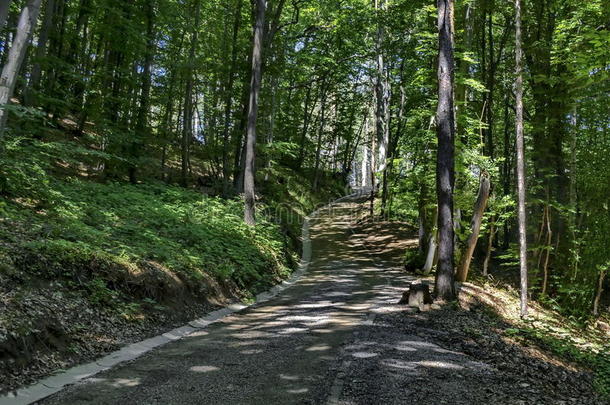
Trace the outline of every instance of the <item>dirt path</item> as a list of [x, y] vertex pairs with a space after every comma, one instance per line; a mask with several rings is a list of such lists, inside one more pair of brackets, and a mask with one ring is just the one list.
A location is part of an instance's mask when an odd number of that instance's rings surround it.
[[[413, 327], [420, 315], [404, 312], [405, 308], [396, 304], [410, 279], [400, 267], [400, 253], [404, 251], [404, 239], [392, 233], [371, 238], [357, 231], [354, 224], [363, 207], [355, 201], [348, 201], [322, 212], [311, 228], [313, 256], [309, 271], [296, 285], [268, 302], [248, 308], [186, 338], [151, 352], [129, 363], [119, 366], [62, 391], [42, 402], [46, 404], [346, 404], [452, 403], [519, 403], [519, 397], [528, 398], [528, 390], [513, 381], [503, 389], [502, 376], [494, 367], [456, 351], [447, 350], [435, 343], [434, 334]], [[500, 390], [487, 388], [496, 383], [500, 385]]]

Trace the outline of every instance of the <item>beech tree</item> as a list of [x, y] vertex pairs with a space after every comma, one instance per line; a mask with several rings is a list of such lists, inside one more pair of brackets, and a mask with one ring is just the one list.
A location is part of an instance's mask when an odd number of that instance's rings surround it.
[[438, 86], [437, 133], [438, 140], [437, 163], [438, 234], [438, 261], [436, 274], [435, 289], [437, 297], [446, 300], [451, 300], [455, 298], [454, 274], [454, 252], [453, 191], [455, 182], [454, 143], [455, 127], [453, 97], [454, 78], [453, 33], [452, 23], [453, 13], [453, 0], [438, 0], [438, 23], [439, 43], [438, 66]]
[[3, 28], [6, 22], [6, 21], [9, 11], [11, 3], [12, 0], [5, 0], [0, 3], [0, 28]]
[[528, 299], [528, 276], [527, 263], [526, 210], [525, 199], [526, 195], [525, 182], [524, 133], [523, 135], [523, 88], [522, 65], [521, 11], [521, 5], [520, 0], [515, 0], [515, 29], [516, 33], [515, 42], [515, 50], [516, 56], [515, 67], [516, 83], [515, 81], [516, 115], [516, 119], [517, 171], [518, 216], [519, 238], [520, 276], [520, 285], [521, 289], [520, 300], [520, 305], [521, 317], [526, 317], [528, 313], [527, 301]]
[[0, 77], [0, 136], [2, 136], [8, 115], [8, 111], [6, 107], [12, 97], [17, 81], [18, 75], [25, 57], [29, 42], [36, 24], [41, 4], [41, 0], [28, 0], [21, 13], [17, 28], [17, 32], [9, 51], [7, 59], [3, 67]]
[[256, 0], [256, 16], [253, 39], [252, 54], [252, 65], [251, 82], [249, 98], [246, 144], [245, 152], [244, 181], [244, 200], [245, 204], [244, 215], [245, 222], [249, 225], [255, 225], [255, 182], [254, 178], [255, 168], [255, 163], [256, 131], [258, 108], [259, 96], [262, 78], [262, 59], [266, 5], [266, 0]]

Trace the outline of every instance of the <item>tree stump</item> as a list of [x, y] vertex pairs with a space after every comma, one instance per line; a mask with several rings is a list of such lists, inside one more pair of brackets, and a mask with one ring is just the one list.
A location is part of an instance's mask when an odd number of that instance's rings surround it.
[[417, 283], [417, 284], [414, 283], [410, 285], [409, 290], [404, 293], [401, 300], [400, 300], [399, 304], [406, 304], [410, 307], [418, 308], [422, 308], [433, 303], [428, 284]]

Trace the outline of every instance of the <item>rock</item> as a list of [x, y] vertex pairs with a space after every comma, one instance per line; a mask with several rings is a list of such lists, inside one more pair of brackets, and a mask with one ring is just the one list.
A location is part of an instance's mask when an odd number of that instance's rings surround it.
[[427, 312], [431, 310], [431, 305], [429, 304], [423, 304], [423, 303], [418, 306], [420, 312]]
[[441, 305], [437, 304], [438, 303], [434, 303], [432, 304], [431, 305], [431, 309], [435, 310], [439, 310], [441, 309]]

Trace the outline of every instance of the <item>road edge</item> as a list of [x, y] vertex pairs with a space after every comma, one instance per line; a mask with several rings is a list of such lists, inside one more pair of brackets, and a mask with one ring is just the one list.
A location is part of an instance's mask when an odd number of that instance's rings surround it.
[[209, 313], [182, 326], [151, 338], [127, 345], [94, 361], [76, 366], [45, 378], [34, 384], [19, 389], [0, 396], [0, 405], [32, 404], [56, 393], [68, 386], [107, 370], [115, 366], [135, 359], [151, 351], [168, 343], [179, 340], [212, 324], [230, 315], [250, 307], [267, 301], [273, 298], [296, 283], [308, 270], [312, 255], [312, 246], [310, 236], [311, 221], [323, 210], [343, 201], [363, 195], [363, 191], [356, 191], [355, 193], [339, 198], [320, 208], [305, 217], [302, 227], [302, 256], [298, 267], [288, 279], [266, 291], [256, 295], [254, 303], [248, 304], [232, 304], [218, 310]]

